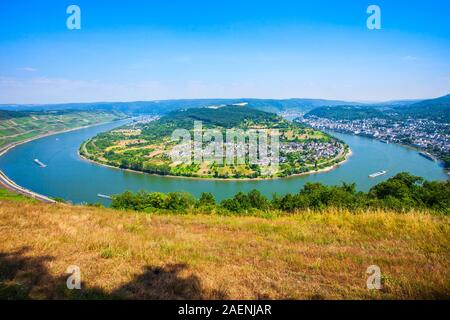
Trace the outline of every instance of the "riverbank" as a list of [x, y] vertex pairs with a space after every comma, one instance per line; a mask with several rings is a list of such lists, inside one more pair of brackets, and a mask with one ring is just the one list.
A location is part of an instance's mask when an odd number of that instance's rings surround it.
[[[399, 142], [391, 142], [374, 137], [374, 136], [362, 134], [355, 134], [354, 132], [345, 130], [334, 129], [334, 132], [346, 134], [349, 134], [374, 140], [382, 143], [389, 144], [393, 144], [401, 146], [418, 152], [419, 153], [424, 155], [424, 158], [426, 158], [430, 161], [436, 162], [440, 163], [443, 167], [448, 176], [450, 176], [450, 168], [447, 168], [446, 165], [445, 160], [439, 155], [421, 148], [417, 146]], [[325, 130], [325, 132], [333, 132], [329, 130]]]
[[34, 199], [45, 203], [55, 203], [56, 201], [46, 196], [42, 195], [41, 195], [30, 190], [24, 188], [18, 185], [13, 181], [10, 179], [0, 170], [0, 186], [4, 187], [6, 189], [21, 195], [23, 195]]
[[60, 131], [54, 131], [50, 132], [30, 138], [25, 140], [12, 143], [9, 144], [0, 148], [0, 157], [7, 153], [7, 152], [13, 148], [18, 146], [29, 142], [47, 137], [58, 134], [61, 134], [74, 131], [90, 128], [118, 121], [127, 120], [125, 119], [122, 119], [110, 122], [103, 122], [89, 125], [80, 127], [72, 128]]
[[[46, 203], [55, 203], [56, 201], [46, 196], [32, 191], [19, 185], [7, 176], [4, 172], [0, 170], [0, 186], [17, 193]], [[93, 124], [76, 128], [72, 128], [60, 131], [50, 132], [33, 137], [22, 141], [14, 142], [0, 148], [0, 157], [4, 156], [8, 152], [17, 146], [25, 144], [30, 142], [36, 140], [51, 136], [89, 128], [102, 125], [109, 123], [110, 122], [100, 122], [102, 123]]]

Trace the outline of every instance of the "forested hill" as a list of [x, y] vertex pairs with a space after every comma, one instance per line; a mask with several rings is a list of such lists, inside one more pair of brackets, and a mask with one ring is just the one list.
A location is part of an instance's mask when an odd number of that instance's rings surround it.
[[265, 125], [273, 125], [278, 123], [283, 120], [274, 113], [270, 113], [244, 106], [223, 106], [225, 107], [203, 108], [190, 109], [172, 112], [160, 120], [165, 121], [181, 121], [190, 120], [190, 122], [196, 121], [200, 121], [207, 125], [218, 126], [226, 128], [231, 128], [241, 126], [249, 123]]
[[284, 123], [283, 119], [275, 114], [266, 112], [243, 106], [227, 106], [215, 108], [199, 108], [176, 111], [170, 113], [157, 121], [151, 122], [142, 126], [142, 133], [150, 139], [155, 139], [166, 136], [170, 136], [175, 129], [183, 129], [192, 130], [194, 126], [194, 121], [201, 121], [204, 128], [211, 127], [221, 127], [225, 128], [242, 127], [252, 124], [256, 124], [267, 127], [272, 127], [277, 124]]
[[327, 106], [329, 107], [320, 107], [313, 110], [306, 114], [305, 117], [307, 118], [315, 116], [315, 117], [324, 118], [335, 120], [356, 120], [361, 119], [382, 118], [387, 116], [386, 114], [379, 110], [373, 107], [365, 106], [339, 106], [333, 107]]
[[375, 105], [361, 105], [357, 106], [353, 105], [331, 106], [324, 106], [313, 109], [304, 116], [308, 118], [313, 116], [335, 120], [353, 120], [379, 118], [393, 118], [397, 119], [410, 118], [417, 118], [433, 120], [442, 123], [450, 123], [450, 94], [442, 97], [409, 104], [395, 104], [389, 105], [385, 104]]
[[406, 107], [399, 107], [395, 110], [406, 115], [423, 118], [430, 118], [437, 121], [446, 123], [450, 123], [450, 94], [448, 95], [434, 99], [426, 100], [416, 103]]

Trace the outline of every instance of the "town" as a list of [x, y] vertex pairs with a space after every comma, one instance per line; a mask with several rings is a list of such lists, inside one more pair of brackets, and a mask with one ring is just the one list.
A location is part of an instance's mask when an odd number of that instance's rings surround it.
[[418, 148], [425, 152], [422, 154], [431, 158], [435, 157], [444, 159], [450, 155], [450, 124], [437, 122], [429, 119], [416, 119], [409, 117], [405, 119], [387, 118], [377, 118], [350, 120], [334, 120], [326, 118], [314, 117], [298, 118], [297, 121], [305, 123], [316, 129], [323, 130], [331, 130], [339, 132], [355, 134], [374, 138], [386, 143], [395, 143], [402, 144]]
[[286, 142], [281, 144], [281, 152], [280, 163], [286, 163], [290, 157], [296, 157], [296, 161], [300, 163], [306, 164], [310, 163], [315, 165], [319, 160], [324, 161], [328, 161], [344, 155], [345, 150], [345, 146], [337, 141], [332, 140], [325, 142], [318, 141], [302, 142]]

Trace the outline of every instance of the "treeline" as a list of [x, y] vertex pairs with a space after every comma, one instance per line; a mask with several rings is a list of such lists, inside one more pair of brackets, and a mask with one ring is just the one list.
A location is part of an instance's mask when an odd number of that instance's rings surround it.
[[29, 115], [29, 113], [24, 112], [14, 111], [0, 110], [0, 120], [7, 120], [17, 118], [25, 117]]
[[274, 113], [269, 113], [245, 106], [224, 106], [219, 108], [205, 108], [189, 109], [170, 113], [167, 117], [172, 121], [184, 120], [188, 118], [197, 121], [202, 121], [203, 123], [226, 128], [231, 128], [238, 127], [244, 124], [245, 122], [250, 121], [254, 123], [273, 125], [284, 121]]
[[203, 193], [200, 198], [196, 199], [187, 193], [151, 193], [142, 191], [137, 193], [128, 192], [112, 197], [112, 208], [152, 212], [158, 210], [169, 210], [179, 213], [188, 212], [199, 207], [202, 212], [210, 212], [240, 214], [251, 214], [259, 212], [268, 212], [274, 210], [290, 213], [306, 210], [322, 211], [331, 208], [354, 210], [369, 209], [390, 209], [400, 212], [404, 212], [414, 209], [435, 211], [446, 215], [450, 215], [450, 180], [443, 182], [429, 182], [407, 173], [400, 173], [394, 177], [371, 188], [369, 192], [357, 192], [355, 184], [345, 184], [338, 186], [328, 186], [318, 183], [308, 183], [296, 194], [289, 194], [282, 196], [273, 195], [272, 200], [266, 197], [256, 190], [245, 193], [240, 192], [232, 198], [217, 203], [213, 195], [209, 193]]
[[385, 118], [388, 116], [382, 112], [374, 107], [364, 106], [336, 106], [332, 107], [321, 107], [314, 109], [305, 115], [306, 118], [314, 116], [321, 118], [325, 118], [333, 120], [356, 120], [378, 118]]
[[142, 137], [150, 141], [157, 140], [166, 137], [170, 137], [174, 130], [179, 129], [193, 130], [195, 121], [201, 121], [204, 128], [218, 128], [216, 127], [228, 128], [243, 127], [247, 123], [255, 123], [259, 125], [271, 127], [275, 125], [286, 125], [286, 122], [275, 114], [262, 111], [253, 108], [241, 106], [225, 106], [217, 109], [205, 108], [196, 108], [174, 111], [156, 121], [147, 124], [142, 127]]

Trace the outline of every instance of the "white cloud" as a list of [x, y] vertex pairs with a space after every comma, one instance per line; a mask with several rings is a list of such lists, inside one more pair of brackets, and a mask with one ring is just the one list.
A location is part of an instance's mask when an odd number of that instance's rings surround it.
[[415, 56], [407, 55], [408, 56], [403, 56], [402, 59], [404, 61], [415, 61], [419, 60], [419, 58]]
[[23, 67], [18, 69], [21, 71], [30, 72], [35, 72], [39, 71], [35, 68], [31, 67]]

